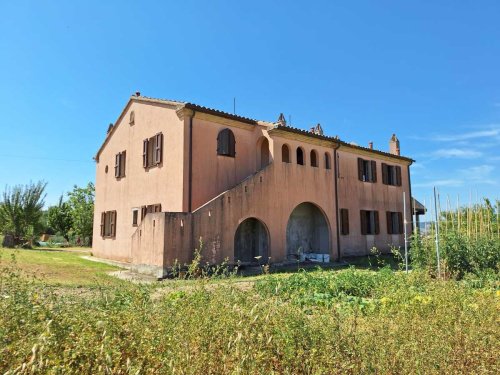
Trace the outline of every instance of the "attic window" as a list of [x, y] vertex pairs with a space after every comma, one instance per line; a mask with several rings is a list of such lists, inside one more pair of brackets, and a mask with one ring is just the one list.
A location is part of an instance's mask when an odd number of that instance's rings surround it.
[[133, 111], [131, 111], [130, 116], [129, 123], [131, 126], [135, 124], [135, 112]]

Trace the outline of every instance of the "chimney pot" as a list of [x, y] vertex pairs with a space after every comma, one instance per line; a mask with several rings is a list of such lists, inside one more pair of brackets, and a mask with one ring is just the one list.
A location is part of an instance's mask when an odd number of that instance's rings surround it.
[[368, 145], [369, 147], [369, 149], [373, 149], [373, 142], [370, 141]]
[[400, 143], [396, 135], [395, 136], [394, 132], [389, 142], [389, 152], [394, 155], [400, 155]]
[[141, 96], [140, 92], [138, 91], [134, 94], [138, 97]]

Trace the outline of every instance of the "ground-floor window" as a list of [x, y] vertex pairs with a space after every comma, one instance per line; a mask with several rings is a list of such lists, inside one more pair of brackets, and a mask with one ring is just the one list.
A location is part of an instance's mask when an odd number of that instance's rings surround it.
[[380, 233], [379, 224], [379, 218], [378, 211], [374, 211], [360, 210], [361, 228], [361, 233], [364, 235], [372, 235]]
[[115, 211], [106, 211], [101, 213], [101, 226], [100, 224], [101, 232], [101, 236], [104, 237], [115, 237], [116, 235], [116, 224], [117, 212]]
[[349, 216], [348, 209], [340, 209], [340, 214], [341, 234], [344, 235], [348, 235], [349, 233]]
[[401, 212], [391, 212], [387, 211], [386, 213], [387, 221], [387, 228], [388, 234], [402, 234], [404, 230], [403, 221], [403, 217]]
[[146, 205], [141, 207], [141, 221], [143, 220], [145, 216], [149, 213], [154, 213], [161, 212], [161, 204], [154, 204], [150, 205]]

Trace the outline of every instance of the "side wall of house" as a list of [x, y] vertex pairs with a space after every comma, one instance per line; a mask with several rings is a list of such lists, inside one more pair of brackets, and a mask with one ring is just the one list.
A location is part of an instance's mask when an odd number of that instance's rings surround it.
[[[384, 252], [390, 251], [391, 246], [399, 246], [404, 247], [404, 236], [400, 234], [388, 234], [386, 211], [399, 212], [403, 213], [403, 192], [406, 192], [407, 232], [411, 234], [411, 217], [409, 180], [407, 162], [380, 156], [374, 153], [361, 153], [342, 147], [338, 150], [338, 180], [337, 184], [339, 209], [347, 209], [349, 217], [349, 234], [345, 235], [340, 234], [340, 245], [343, 256], [368, 254], [373, 246]], [[380, 233], [376, 235], [365, 235], [361, 233], [360, 210], [378, 211]], [[358, 177], [358, 157], [368, 160], [374, 160], [376, 164], [377, 181], [373, 183], [360, 181]], [[401, 167], [401, 186], [393, 186], [382, 184], [382, 163]]]
[[[195, 210], [219, 194], [233, 187], [259, 169], [257, 165], [257, 151], [259, 140], [267, 134], [264, 126], [249, 124], [196, 112], [194, 116], [192, 142], [193, 147], [192, 162], [192, 210]], [[235, 148], [236, 152], [235, 157], [217, 155], [217, 139], [219, 132], [227, 127], [233, 132], [236, 144]], [[268, 142], [272, 143], [272, 139], [268, 138]], [[273, 156], [271, 147], [271, 161]]]
[[[184, 121], [179, 119], [174, 108], [170, 106], [131, 100], [125, 110], [124, 114], [115, 125], [115, 128], [101, 152], [96, 165], [96, 192], [94, 216], [93, 247], [94, 256], [125, 261], [131, 261], [131, 237], [137, 228], [132, 225], [132, 209], [139, 208], [139, 224], [140, 222], [140, 207], [145, 205], [160, 204], [162, 211], [185, 211], [185, 198], [183, 190], [183, 182], [185, 175], [183, 159], [185, 130]], [[143, 140], [152, 137], [160, 131], [163, 135], [163, 155], [161, 165], [148, 169], [143, 168]], [[101, 213], [105, 211], [117, 211], [116, 236], [113, 238], [103, 238], [100, 234]], [[115, 154], [126, 150], [125, 177], [118, 179], [114, 177]], [[132, 110], [136, 116], [133, 126], [129, 123]]]

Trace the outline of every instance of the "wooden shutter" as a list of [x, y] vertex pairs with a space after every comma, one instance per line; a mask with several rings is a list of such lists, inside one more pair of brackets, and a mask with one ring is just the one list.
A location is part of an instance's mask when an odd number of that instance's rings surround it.
[[232, 131], [228, 129], [228, 155], [234, 157], [235, 157], [235, 139], [234, 135]]
[[141, 209], [141, 221], [143, 220], [147, 213], [147, 206], [142, 206]]
[[156, 165], [161, 163], [162, 161], [163, 138], [163, 133], [159, 133], [155, 135], [154, 150], [154, 164]]
[[146, 168], [148, 167], [148, 146], [149, 140], [147, 139], [146, 138], [143, 142], [143, 167]]
[[120, 177], [120, 153], [119, 153], [115, 155], [115, 168], [114, 166], [115, 172], [115, 176], [116, 178]]
[[362, 158], [358, 158], [358, 177], [360, 181], [364, 181], [363, 177], [364, 173], [363, 169], [363, 160]]
[[349, 223], [348, 210], [346, 209], [342, 209], [340, 210], [341, 222], [341, 234], [346, 235], [350, 234], [349, 233]]
[[116, 232], [116, 211], [111, 211], [109, 212], [110, 220], [110, 228], [109, 235], [112, 237], [114, 237]]
[[103, 213], [102, 211], [101, 216], [100, 233], [103, 238], [105, 234], [105, 219], [106, 215], [104, 211]]
[[396, 184], [397, 186], [401, 186], [402, 185], [401, 174], [401, 167], [399, 166], [397, 166], [395, 167], [396, 171]]
[[217, 139], [217, 153], [220, 155], [228, 155], [228, 129], [224, 129], [219, 132]]
[[123, 151], [121, 154], [121, 158], [120, 165], [121, 169], [120, 174], [121, 177], [125, 177], [126, 163], [126, 151]]
[[384, 163], [382, 163], [382, 180], [383, 184], [387, 185], [388, 183], [388, 165]]
[[375, 226], [375, 234], [379, 234], [380, 232], [379, 218], [379, 214], [378, 211], [373, 211]]
[[376, 161], [371, 161], [372, 180], [373, 183], [377, 182], [377, 174], [376, 165]]
[[153, 213], [154, 212], [161, 212], [161, 204], [158, 204], [154, 205]]
[[388, 211], [386, 212], [387, 228], [387, 233], [389, 234], [393, 234], [392, 219], [392, 215], [390, 211]]
[[399, 212], [397, 213], [398, 221], [398, 232], [399, 234], [403, 234], [404, 232], [404, 226], [403, 217], [401, 212]]
[[360, 213], [361, 232], [361, 234], [366, 235], [367, 233], [367, 223], [366, 219], [367, 217], [366, 212], [368, 211], [361, 210]]

